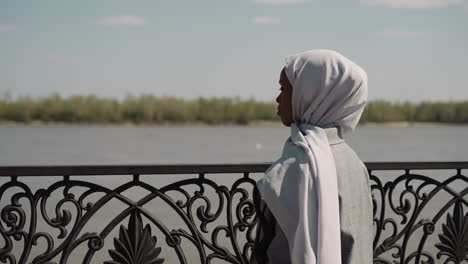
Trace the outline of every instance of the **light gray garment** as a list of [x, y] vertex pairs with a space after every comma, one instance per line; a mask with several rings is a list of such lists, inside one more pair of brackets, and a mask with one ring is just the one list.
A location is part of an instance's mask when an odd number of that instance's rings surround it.
[[340, 214], [337, 175], [334, 157], [324, 128], [339, 127], [342, 133], [352, 132], [358, 122], [367, 101], [367, 75], [362, 68], [336, 51], [326, 50], [311, 50], [287, 57], [284, 71], [292, 87], [292, 113], [293, 121], [290, 125], [291, 134], [284, 145], [281, 157], [272, 164], [257, 183], [258, 190], [288, 240], [291, 260], [293, 264], [341, 264], [341, 247]]
[[[329, 128], [325, 130], [335, 161], [337, 173], [340, 208], [341, 241], [342, 261], [343, 264], [371, 264], [373, 256], [372, 247], [373, 238], [372, 229], [372, 203], [370, 189], [369, 177], [365, 166], [356, 154], [344, 141], [338, 134], [337, 128]], [[277, 224], [276, 229], [276, 234], [267, 251], [267, 254], [271, 264], [288, 264], [289, 252], [287, 239]]]

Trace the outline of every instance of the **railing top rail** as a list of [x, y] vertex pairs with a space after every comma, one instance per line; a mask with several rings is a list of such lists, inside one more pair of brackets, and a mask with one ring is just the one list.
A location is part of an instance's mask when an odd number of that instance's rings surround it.
[[[242, 164], [184, 164], [162, 165], [81, 165], [59, 166], [0, 166], [0, 176], [54, 176], [77, 175], [123, 175], [166, 174], [199, 174], [222, 173], [263, 173], [272, 163], [244, 163]], [[450, 162], [364, 162], [369, 170], [431, 170], [454, 169], [468, 169], [468, 161]]]

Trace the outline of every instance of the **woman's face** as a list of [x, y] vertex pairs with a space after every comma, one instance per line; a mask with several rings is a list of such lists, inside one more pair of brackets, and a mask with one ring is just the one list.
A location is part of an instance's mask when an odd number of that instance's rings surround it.
[[280, 85], [280, 93], [276, 99], [276, 101], [278, 104], [278, 115], [280, 116], [281, 120], [284, 125], [289, 127], [293, 123], [292, 102], [292, 94], [293, 88], [286, 75], [284, 67], [282, 71], [281, 71], [279, 83]]

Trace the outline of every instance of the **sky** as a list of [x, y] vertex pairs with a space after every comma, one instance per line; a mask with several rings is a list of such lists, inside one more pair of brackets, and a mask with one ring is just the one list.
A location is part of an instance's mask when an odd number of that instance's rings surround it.
[[234, 96], [272, 102], [278, 94], [278, 80], [285, 56], [312, 49], [333, 49], [351, 59], [367, 71], [369, 79], [369, 100], [382, 99], [392, 101], [427, 101], [468, 100], [468, 0], [137, 0], [86, 0], [74, 1], [52, 0], [0, 0], [0, 96], [8, 93], [14, 96], [46, 96], [55, 92], [63, 96], [95, 94], [96, 96], [121, 99], [128, 95], [150, 94], [158, 97], [171, 96], [185, 98]]

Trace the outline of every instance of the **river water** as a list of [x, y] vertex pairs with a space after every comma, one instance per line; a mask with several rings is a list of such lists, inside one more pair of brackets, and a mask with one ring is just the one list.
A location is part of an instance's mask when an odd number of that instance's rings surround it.
[[[233, 163], [273, 162], [279, 155], [284, 141], [289, 133], [289, 129], [282, 127], [234, 127], [180, 126], [176, 127], [162, 126], [13, 126], [2, 125], [0, 129], [0, 166], [13, 165], [44, 165], [161, 164]], [[420, 127], [358, 127], [354, 134], [345, 139], [364, 161], [468, 161], [468, 126], [422, 126]], [[95, 220], [86, 230], [99, 230], [116, 215], [113, 211], [123, 204], [113, 203], [111, 207], [103, 210], [95, 216]], [[174, 226], [183, 225], [170, 215], [171, 209], [159, 204], [152, 204], [153, 211], [160, 212], [159, 217], [164, 222], [172, 222]], [[118, 177], [94, 179], [90, 177], [81, 177], [96, 182], [110, 188], [115, 187], [127, 181], [129, 177]], [[48, 187], [55, 177], [45, 177], [40, 179], [34, 178], [22, 178], [34, 190]], [[152, 177], [150, 183], [156, 186], [164, 185], [177, 177]], [[168, 263], [177, 263], [175, 254], [163, 250], [162, 255]], [[71, 256], [69, 263], [80, 263], [86, 248]], [[104, 260], [110, 260], [106, 249], [102, 254], [95, 257], [91, 263], [100, 263]], [[198, 263], [193, 246], [187, 253], [190, 263]], [[124, 193], [135, 201], [145, 194], [141, 191]], [[43, 240], [32, 252], [33, 256], [45, 251], [45, 244]], [[220, 183], [228, 185], [232, 180], [225, 178], [216, 178]], [[10, 201], [7, 194], [0, 202], [2, 208]], [[21, 243], [15, 242], [15, 254], [21, 253]], [[108, 237], [117, 236], [119, 231], [115, 229]], [[38, 226], [49, 230], [45, 223], [39, 223]], [[50, 215], [54, 215], [54, 206], [50, 206]], [[112, 249], [112, 239], [106, 242]], [[0, 185], [9, 179], [0, 179]], [[4, 241], [0, 240], [0, 248], [4, 246]], [[52, 204], [58, 200], [52, 200]]]
[[[211, 163], [271, 162], [279, 155], [284, 141], [289, 133], [289, 129], [281, 127], [191, 127], [187, 126], [171, 127], [102, 126], [0, 126], [0, 165], [49, 165], [82, 164], [156, 164]], [[468, 160], [468, 126], [429, 126], [427, 127], [358, 127], [356, 131], [346, 139], [364, 161], [445, 161]]]

